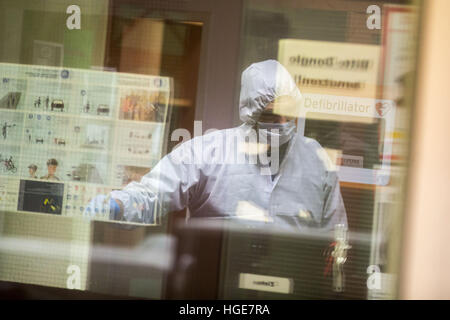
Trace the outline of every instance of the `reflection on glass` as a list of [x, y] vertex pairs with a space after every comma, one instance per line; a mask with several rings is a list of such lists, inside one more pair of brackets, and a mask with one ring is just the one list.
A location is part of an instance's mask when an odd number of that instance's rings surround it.
[[[66, 19], [65, 11], [42, 0], [31, 3], [6, 1], [0, 5], [4, 29], [0, 34], [4, 50], [0, 50], [0, 280], [151, 298], [196, 298], [195, 292], [208, 292], [203, 297], [242, 299], [365, 298], [395, 298], [399, 245], [398, 229], [401, 224], [410, 111], [415, 60], [416, 12], [414, 7], [381, 1], [382, 29], [368, 29], [366, 10], [371, 3], [341, 0], [337, 6], [328, 1], [244, 1], [239, 10], [244, 22], [234, 33], [234, 51], [240, 54], [222, 77], [233, 84], [236, 101], [213, 116], [233, 114], [240, 125], [220, 130], [196, 131], [194, 118], [209, 129], [211, 104], [221, 99], [223, 88], [207, 79], [224, 60], [211, 39], [227, 38], [231, 29], [217, 27], [215, 9], [172, 1], [163, 4], [144, 4], [113, 0], [83, 7], [82, 30], [58, 28]], [[241, 82], [237, 81], [234, 72], [242, 72]], [[14, 42], [9, 34], [21, 34]]]

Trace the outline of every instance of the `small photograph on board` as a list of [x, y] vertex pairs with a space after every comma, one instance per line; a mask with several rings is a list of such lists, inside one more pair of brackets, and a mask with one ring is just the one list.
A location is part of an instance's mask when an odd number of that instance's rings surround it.
[[20, 183], [18, 205], [17, 211], [26, 211], [50, 214], [61, 215], [64, 190], [64, 184], [46, 181], [26, 180], [21, 180]]
[[119, 119], [124, 120], [146, 121], [155, 122], [163, 122], [166, 109], [166, 93], [157, 91], [155, 92], [139, 89], [128, 89], [121, 92], [120, 101], [120, 108]]

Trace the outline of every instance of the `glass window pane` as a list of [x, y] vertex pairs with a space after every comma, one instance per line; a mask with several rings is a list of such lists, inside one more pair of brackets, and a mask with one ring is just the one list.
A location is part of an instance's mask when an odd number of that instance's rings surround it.
[[78, 6], [64, 0], [0, 1], [0, 127], [0, 281], [72, 289], [115, 297], [237, 299], [365, 299], [396, 298], [404, 190], [408, 166], [408, 136], [412, 106], [419, 5], [414, 1], [380, 1], [375, 5], [366, 1], [271, 1], [132, 1], [116, 0], [84, 1]]

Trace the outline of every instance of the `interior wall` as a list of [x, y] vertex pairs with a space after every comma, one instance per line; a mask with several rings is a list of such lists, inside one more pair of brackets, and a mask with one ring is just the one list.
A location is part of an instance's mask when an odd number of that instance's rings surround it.
[[[106, 38], [109, 0], [32, 0], [6, 0], [0, 2], [0, 62], [9, 63], [33, 64], [33, 44], [35, 40], [57, 43], [64, 46], [63, 66], [70, 67], [89, 68], [93, 66], [103, 66]], [[68, 267], [72, 265], [78, 266], [80, 271], [80, 289], [86, 289], [89, 244], [91, 236], [90, 222], [51, 215], [27, 214], [0, 211], [0, 222], [2, 235], [11, 241], [18, 241], [21, 252], [1, 248], [0, 271], [0, 279], [4, 280], [58, 287], [67, 287]], [[67, 15], [66, 10], [71, 4], [79, 5], [81, 10], [81, 30], [68, 30], [66, 26]], [[89, 38], [89, 42], [83, 41]]]
[[[195, 120], [202, 120], [202, 132], [212, 128], [219, 129], [229, 128], [234, 125], [233, 118], [238, 112], [238, 103], [240, 83], [239, 60], [240, 36], [243, 0], [228, 1], [224, 0], [185, 0], [181, 1], [131, 0], [113, 0], [113, 6], [116, 14], [129, 16], [125, 8], [133, 8], [132, 16], [140, 15], [152, 18], [164, 19], [176, 21], [187, 21], [198, 22], [202, 23], [201, 32], [200, 65], [198, 69], [198, 84], [194, 93], [195, 97]], [[111, 56], [106, 56], [106, 65], [110, 66], [116, 64], [116, 60], [121, 58], [113, 51]], [[114, 47], [116, 43], [117, 39], [110, 39], [109, 46]]]
[[200, 12], [209, 12], [209, 16], [206, 22], [203, 47], [200, 60], [199, 83], [197, 94], [196, 120], [203, 120], [203, 130], [205, 131], [211, 128], [221, 129], [233, 127], [233, 116], [238, 113], [238, 107], [240, 83], [239, 62], [240, 36], [243, 0], [234, 1], [222, 0], [215, 1], [203, 0], [189, 2], [189, 10]]
[[424, 0], [424, 13], [419, 55], [419, 68], [417, 78], [417, 100], [413, 124], [410, 175], [407, 205], [402, 268], [400, 275], [400, 299], [450, 299], [450, 258], [448, 252], [450, 217], [450, 199], [449, 195], [450, 179], [450, 152], [449, 147], [450, 127], [448, 122], [450, 118], [450, 91], [448, 87], [448, 72], [450, 68], [450, 21], [447, 16], [450, 11], [450, 0]]
[[[94, 1], [88, 0], [35, 0], [31, 1], [23, 0], [5, 0], [0, 2], [0, 58], [0, 62], [32, 64], [32, 52], [33, 40], [47, 41], [60, 44], [65, 46], [64, 50], [66, 58], [65, 67], [78, 67], [103, 66], [105, 50], [109, 0], [98, 0]], [[71, 5], [78, 5], [81, 10], [81, 30], [68, 30], [66, 26], [66, 20], [69, 15], [65, 10]], [[80, 65], [81, 56], [86, 63]]]

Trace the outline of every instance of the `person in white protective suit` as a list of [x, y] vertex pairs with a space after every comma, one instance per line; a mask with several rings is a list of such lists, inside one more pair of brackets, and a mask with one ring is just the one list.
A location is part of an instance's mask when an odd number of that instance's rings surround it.
[[302, 95], [287, 70], [275, 60], [268, 60], [250, 65], [242, 74], [239, 112], [243, 124], [239, 127], [216, 131], [184, 142], [166, 156], [139, 182], [132, 182], [119, 191], [114, 191], [107, 197], [96, 198], [85, 210], [85, 215], [92, 216], [101, 208], [103, 203], [110, 203], [110, 219], [133, 222], [154, 223], [167, 213], [187, 208], [191, 217], [238, 219], [245, 221], [258, 221], [302, 229], [315, 228], [330, 230], [337, 224], [347, 225], [346, 213], [341, 195], [336, 169], [319, 143], [312, 139], [297, 134], [296, 121]]

